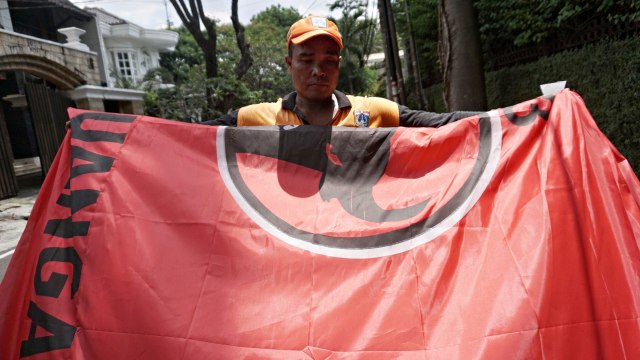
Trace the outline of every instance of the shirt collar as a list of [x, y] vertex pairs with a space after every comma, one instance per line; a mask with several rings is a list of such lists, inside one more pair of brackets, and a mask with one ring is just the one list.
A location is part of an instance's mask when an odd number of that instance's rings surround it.
[[[296, 98], [297, 94], [295, 91], [285, 95], [282, 99], [282, 108], [293, 111], [295, 107], [296, 103]], [[342, 109], [343, 108], [351, 107], [351, 103], [345, 94], [339, 91], [335, 90], [334, 94], [336, 97], [338, 105], [338, 108]]]

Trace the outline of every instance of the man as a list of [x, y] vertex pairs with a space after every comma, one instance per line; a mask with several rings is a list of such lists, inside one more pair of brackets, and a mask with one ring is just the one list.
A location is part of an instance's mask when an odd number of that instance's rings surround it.
[[237, 126], [277, 125], [301, 125], [306, 124], [332, 126], [375, 127], [416, 126], [437, 127], [478, 113], [471, 112], [459, 112], [440, 114], [413, 110], [386, 99], [375, 97], [365, 97], [346, 95], [336, 90], [339, 72], [340, 52], [343, 47], [342, 39], [336, 24], [326, 18], [310, 16], [296, 22], [290, 27], [287, 37], [289, 52], [285, 59], [295, 91], [273, 103], [263, 103], [246, 106], [214, 120], [204, 122], [203, 124]]

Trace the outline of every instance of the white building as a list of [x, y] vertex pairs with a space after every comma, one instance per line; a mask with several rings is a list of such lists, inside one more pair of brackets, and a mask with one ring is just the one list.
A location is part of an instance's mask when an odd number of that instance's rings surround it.
[[94, 14], [97, 19], [102, 42], [102, 62], [107, 66], [104, 66], [105, 76], [108, 86], [115, 86], [117, 82], [116, 76], [126, 80], [131, 84], [141, 84], [147, 71], [159, 67], [160, 53], [173, 51], [178, 40], [178, 34], [174, 31], [145, 29], [135, 24], [120, 18], [100, 8], [91, 7], [83, 9]]
[[0, 199], [17, 194], [19, 187], [18, 179], [47, 172], [66, 133], [65, 123], [68, 119], [67, 107], [90, 110], [134, 114], [143, 114], [144, 91], [135, 88], [118, 88], [118, 79], [126, 79], [129, 84], [140, 84], [146, 72], [159, 65], [160, 52], [174, 50], [179, 34], [173, 31], [145, 29], [98, 8], [80, 9], [68, 0], [0, 0]]

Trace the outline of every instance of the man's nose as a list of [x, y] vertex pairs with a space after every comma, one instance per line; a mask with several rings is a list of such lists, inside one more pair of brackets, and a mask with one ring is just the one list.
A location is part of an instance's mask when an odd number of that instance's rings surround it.
[[320, 65], [321, 64], [314, 64], [313, 69], [313, 76], [320, 77], [325, 77], [326, 75], [326, 74], [322, 69]]

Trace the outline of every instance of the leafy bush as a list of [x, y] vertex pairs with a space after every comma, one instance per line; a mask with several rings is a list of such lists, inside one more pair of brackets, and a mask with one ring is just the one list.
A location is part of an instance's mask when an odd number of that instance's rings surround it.
[[538, 85], [565, 79], [568, 87], [576, 91], [583, 97], [590, 112], [603, 132], [629, 161], [636, 173], [640, 175], [640, 120], [637, 115], [640, 111], [640, 55], [640, 36], [628, 39], [616, 41], [610, 40], [586, 46], [580, 49], [567, 51], [543, 58], [536, 62], [517, 66], [487, 73], [487, 95], [490, 109], [507, 106], [541, 95]]
[[[583, 97], [588, 109], [596, 121], [600, 129], [629, 161], [636, 174], [640, 174], [640, 119], [637, 115], [640, 111], [640, 46], [640, 36], [623, 40], [608, 40], [588, 45], [582, 48], [566, 51], [529, 63], [486, 73], [486, 87], [489, 108], [499, 108], [516, 104], [541, 95], [539, 84], [567, 80], [567, 87], [577, 92]], [[430, 109], [440, 112], [446, 111], [442, 98], [442, 85], [438, 84], [429, 88]]]

